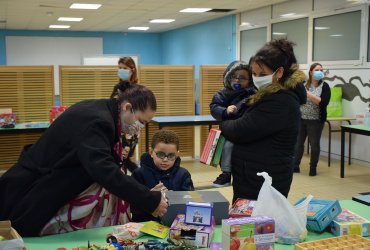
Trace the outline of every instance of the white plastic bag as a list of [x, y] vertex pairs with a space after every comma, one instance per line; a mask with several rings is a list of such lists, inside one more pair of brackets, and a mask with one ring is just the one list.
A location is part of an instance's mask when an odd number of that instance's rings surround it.
[[259, 193], [257, 201], [253, 210], [252, 216], [263, 215], [269, 216], [275, 220], [275, 233], [276, 241], [283, 244], [293, 244], [304, 241], [307, 235], [306, 222], [307, 224], [307, 211], [308, 205], [313, 196], [309, 195], [304, 201], [295, 206], [290, 203], [285, 196], [284, 196], [272, 186], [272, 178], [265, 172], [257, 173], [257, 175], [264, 177], [265, 180]]

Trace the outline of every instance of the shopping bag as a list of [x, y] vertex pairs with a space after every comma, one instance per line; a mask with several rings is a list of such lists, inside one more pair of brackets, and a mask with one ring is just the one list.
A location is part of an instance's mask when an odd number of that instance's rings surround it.
[[331, 94], [329, 103], [327, 107], [327, 117], [341, 117], [342, 115], [342, 88], [340, 87], [335, 87], [331, 88]]
[[309, 202], [313, 197], [312, 195], [308, 195], [304, 201], [294, 206], [289, 202], [285, 196], [284, 196], [272, 186], [272, 178], [265, 172], [257, 173], [258, 176], [262, 176], [265, 180], [261, 188], [254, 208], [251, 216], [264, 215], [269, 216], [275, 220], [275, 237], [277, 242], [284, 244], [295, 244], [304, 241], [307, 235], [307, 231], [306, 227], [307, 221], [307, 215], [306, 215]]

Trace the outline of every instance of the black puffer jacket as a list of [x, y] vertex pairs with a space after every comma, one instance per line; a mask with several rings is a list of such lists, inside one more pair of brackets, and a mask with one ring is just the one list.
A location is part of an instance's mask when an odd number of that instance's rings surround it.
[[258, 91], [251, 106], [241, 117], [234, 120], [228, 120], [221, 123], [221, 129], [226, 139], [234, 143], [234, 147], [232, 156], [232, 167], [234, 198], [257, 199], [258, 194], [263, 183], [263, 178], [256, 175], [259, 172], [265, 171], [273, 178], [273, 186], [285, 196], [289, 193], [292, 177], [294, 150], [296, 142], [301, 114], [300, 113], [300, 105], [306, 102], [306, 92], [303, 84], [305, 80], [305, 76], [303, 72], [299, 70], [295, 70], [291, 77], [283, 84], [274, 83]]

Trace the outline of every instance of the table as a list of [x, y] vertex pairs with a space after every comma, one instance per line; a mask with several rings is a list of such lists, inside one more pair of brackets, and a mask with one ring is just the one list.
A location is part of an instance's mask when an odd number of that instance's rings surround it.
[[14, 128], [0, 128], [0, 135], [5, 134], [14, 134], [34, 132], [42, 132], [46, 130], [50, 125], [49, 122], [28, 122], [26, 123], [20, 123], [16, 124]]
[[[216, 120], [210, 115], [197, 115], [193, 116], [160, 116], [154, 117], [151, 121], [151, 123], [155, 123], [158, 124], [158, 129], [160, 129], [166, 126], [191, 126], [208, 125], [210, 130], [212, 126], [212, 125], [216, 125], [220, 123], [221, 122]], [[145, 145], [146, 143], [146, 150], [148, 153], [149, 149], [149, 124], [146, 124], [145, 130], [146, 138]]]
[[351, 133], [363, 135], [370, 136], [370, 125], [365, 125], [361, 124], [359, 125], [342, 125], [341, 128], [341, 149], [340, 166], [341, 168], [340, 173], [340, 177], [343, 178], [344, 178], [344, 163], [345, 143], [345, 134], [346, 132]]
[[[86, 246], [89, 239], [91, 243], [104, 244], [105, 242], [105, 238], [108, 233], [112, 233], [113, 227], [102, 227], [104, 228], [87, 229], [63, 234], [39, 237], [28, 237], [24, 238], [24, 241], [28, 250], [54, 250], [60, 247], [64, 247], [70, 250], [74, 247], [82, 246]], [[340, 201], [341, 206], [370, 220], [370, 211], [369, 207], [357, 202], [349, 200]], [[309, 232], [306, 241], [310, 241], [334, 237], [334, 235], [328, 232], [325, 232], [321, 234]], [[221, 234], [221, 226], [218, 224], [212, 238], [212, 242], [221, 242], [222, 235]], [[293, 250], [295, 245], [284, 245], [275, 243], [275, 250]], [[148, 236], [144, 236], [138, 239], [138, 241], [142, 241], [148, 239]], [[370, 237], [366, 238], [370, 239]]]

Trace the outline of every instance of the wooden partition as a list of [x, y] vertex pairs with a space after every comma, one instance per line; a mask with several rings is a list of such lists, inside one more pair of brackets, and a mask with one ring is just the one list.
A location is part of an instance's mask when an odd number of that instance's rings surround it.
[[[219, 90], [223, 88], [223, 75], [225, 68], [226, 70], [227, 65], [200, 65], [199, 77], [200, 101], [200, 115], [210, 115], [210, 110], [209, 106], [215, 93], [219, 91]], [[201, 131], [201, 151], [203, 148], [208, 135], [208, 126], [202, 126]], [[217, 127], [219, 126], [214, 126]]]
[[[48, 121], [49, 111], [54, 104], [54, 89], [53, 66], [0, 66], [0, 108], [11, 108], [16, 115], [16, 119], [17, 123]], [[12, 166], [17, 160], [24, 145], [33, 143], [39, 138], [41, 133], [21, 133], [17, 134], [7, 135], [1, 134], [0, 139], [0, 170], [5, 170]]]
[[60, 86], [60, 101], [61, 105], [69, 106], [73, 104], [82, 100], [91, 99], [109, 98], [113, 89], [114, 85], [118, 83], [119, 80], [117, 74], [117, 67], [113, 66], [59, 66]]
[[[165, 65], [140, 65], [140, 82], [152, 90], [156, 96], [157, 102], [157, 116], [170, 116], [191, 115], [195, 115], [195, 97], [194, 74], [194, 66], [192, 65], [181, 66]], [[194, 127], [188, 126], [186, 127], [167, 127], [176, 132], [180, 138], [180, 156], [194, 156]], [[142, 133], [140, 141], [140, 152], [145, 152], [145, 134]], [[159, 128], [150, 124], [150, 139], [155, 131]]]

